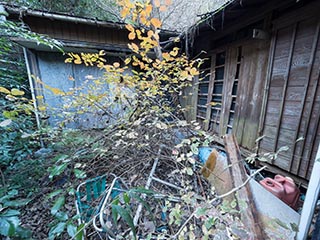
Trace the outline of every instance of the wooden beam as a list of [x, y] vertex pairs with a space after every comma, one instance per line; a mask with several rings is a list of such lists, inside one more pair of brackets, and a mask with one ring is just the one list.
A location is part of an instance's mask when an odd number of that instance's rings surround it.
[[228, 57], [227, 62], [228, 60], [228, 64], [225, 68], [225, 72], [227, 72], [227, 74], [224, 83], [225, 88], [224, 95], [224, 99], [223, 101], [225, 105], [223, 109], [224, 109], [222, 125], [221, 124], [222, 129], [222, 133], [223, 135], [227, 133], [228, 123], [229, 122], [230, 110], [232, 102], [232, 94], [233, 86], [235, 81], [235, 77], [237, 68], [237, 57], [238, 49], [237, 47], [233, 47], [228, 49]]
[[316, 129], [313, 130], [311, 141], [312, 147], [310, 148], [306, 159], [308, 159], [307, 167], [306, 168], [304, 172], [304, 177], [307, 178], [308, 172], [310, 165], [310, 164], [312, 160], [311, 158], [313, 150], [315, 146], [315, 141], [317, 134], [319, 126], [320, 116], [320, 111], [317, 111], [316, 122], [316, 127], [317, 125]]
[[[301, 100], [302, 107], [299, 113], [299, 122], [298, 127], [297, 127], [295, 132], [294, 139], [297, 139], [301, 125], [304, 109], [306, 105], [307, 95], [310, 84], [311, 77], [318, 44], [319, 39], [320, 21], [318, 21], [313, 41], [312, 49], [308, 67], [307, 72], [307, 83], [305, 86], [302, 101]], [[298, 175], [301, 164], [305, 145], [308, 134], [309, 126], [312, 114], [313, 106], [316, 99], [316, 94], [318, 86], [318, 78], [314, 84], [313, 83], [312, 95], [311, 93], [312, 99], [312, 103], [309, 110], [307, 118], [306, 124], [303, 135], [304, 139], [302, 145], [301, 151], [299, 154], [298, 161], [298, 165], [296, 171], [296, 175], [297, 173]], [[295, 153], [297, 143], [295, 144], [294, 144], [291, 158], [292, 160]], [[293, 161], [291, 160], [289, 171], [291, 172], [293, 164]], [[309, 162], [312, 159], [308, 159]], [[318, 72], [319, 74], [319, 70], [318, 68]], [[306, 171], [307, 173], [307, 168]]]
[[211, 106], [210, 102], [212, 101], [212, 95], [214, 87], [215, 75], [215, 64], [216, 54], [213, 54], [211, 58], [210, 75], [208, 90], [207, 102], [206, 119], [204, 125], [204, 129], [207, 131], [209, 129], [211, 116]]
[[[297, 28], [298, 24], [296, 23], [293, 30], [292, 35], [289, 53], [288, 59], [287, 72], [286, 70], [285, 80], [283, 88], [282, 97], [280, 106], [279, 117], [276, 126], [275, 143], [273, 148], [274, 152], [276, 152], [278, 147], [278, 140], [281, 126], [284, 107], [286, 97], [287, 89], [289, 78], [291, 67], [292, 60], [294, 49], [296, 37]], [[274, 163], [274, 159], [272, 159], [272, 164]]]
[[226, 48], [225, 53], [226, 54], [224, 68], [224, 72], [223, 83], [221, 101], [221, 111], [219, 124], [220, 132], [219, 132], [221, 137], [222, 136], [226, 134], [226, 125], [227, 127], [226, 120], [227, 122], [226, 118], [228, 102], [228, 98], [232, 96], [228, 96], [228, 92], [229, 86], [228, 88], [229, 83], [229, 79], [231, 64], [231, 49], [233, 48]]
[[[257, 210], [253, 200], [253, 198], [250, 187], [251, 186], [247, 185], [238, 191], [236, 195], [238, 201], [245, 201], [247, 205], [246, 211], [240, 211], [242, 221], [252, 235], [250, 238], [253, 239], [266, 239], [260, 223]], [[237, 187], [244, 183], [247, 180], [248, 176], [245, 171], [238, 144], [234, 135], [229, 134], [224, 136], [224, 140], [225, 148], [227, 155], [228, 159], [228, 163], [232, 165], [231, 169], [231, 173], [233, 178], [234, 187]]]
[[191, 87], [192, 89], [191, 91], [192, 93], [190, 105], [191, 105], [190, 114], [190, 120], [197, 120], [197, 104], [198, 100], [199, 82], [199, 76], [197, 76], [193, 79], [193, 83]]
[[[266, 115], [268, 99], [269, 93], [270, 85], [273, 69], [275, 51], [278, 33], [278, 31], [275, 31], [273, 37], [272, 37], [270, 46], [268, 63], [266, 80], [265, 83], [261, 109], [258, 130], [258, 137], [262, 136], [263, 134], [264, 127]], [[256, 154], [257, 153], [258, 153], [260, 148], [260, 144], [261, 142], [260, 140], [257, 144]]]

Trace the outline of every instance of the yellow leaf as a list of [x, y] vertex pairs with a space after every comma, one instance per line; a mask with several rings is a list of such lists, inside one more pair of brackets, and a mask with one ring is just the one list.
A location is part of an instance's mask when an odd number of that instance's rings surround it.
[[151, 30], [150, 29], [147, 33], [147, 35], [150, 39], [153, 35], [155, 33]]
[[220, 104], [217, 102], [210, 102], [208, 105], [214, 106]]
[[174, 57], [177, 56], [178, 52], [177, 50], [174, 50], [170, 52], [170, 55]]
[[166, 53], [162, 53], [162, 57], [167, 60], [171, 57], [170, 56], [169, 54], [165, 52]]
[[180, 73], [182, 78], [187, 78], [188, 76], [188, 72], [186, 71], [181, 71], [181, 73]]
[[120, 14], [121, 14], [121, 17], [124, 18], [128, 15], [130, 10], [127, 8], [123, 8]]
[[40, 106], [37, 108], [41, 111], [45, 111], [46, 109], [46, 107], [44, 106]]
[[134, 40], [136, 36], [137, 35], [133, 32], [130, 32], [128, 36], [129, 40]]
[[163, 12], [167, 10], [167, 7], [165, 5], [161, 5], [159, 9], [159, 10]]
[[98, 68], [103, 68], [104, 66], [103, 62], [99, 62], [97, 65]]
[[19, 90], [19, 89], [14, 88], [12, 89], [11, 90], [11, 94], [14, 96], [23, 96], [25, 94], [24, 91]]
[[156, 7], [160, 7], [161, 3], [160, 4], [160, 0], [155, 0], [154, 3]]
[[10, 94], [10, 91], [7, 89], [3, 87], [0, 87], [0, 91], [1, 93]]
[[113, 65], [116, 69], [117, 68], [121, 66], [120, 65], [118, 62], [114, 62]]
[[41, 95], [36, 96], [37, 99], [41, 99], [45, 98]]
[[129, 48], [130, 46], [132, 50], [136, 52], [138, 52], [139, 48], [137, 45], [138, 44], [132, 43], [130, 45], [129, 43]]
[[140, 62], [139, 64], [141, 69], [145, 69], [145, 66], [143, 62]]
[[148, 25], [148, 21], [147, 20], [144, 16], [140, 16], [140, 22], [144, 25]]
[[171, 5], [172, 4], [172, 0], [165, 0], [165, 4], [167, 5]]
[[150, 21], [152, 25], [156, 28], [162, 27], [161, 26], [161, 21], [160, 20], [156, 18], [152, 18]]
[[131, 61], [131, 59], [130, 58], [126, 58], [124, 62], [127, 66]]
[[129, 24], [125, 25], [125, 26], [128, 31], [133, 32], [134, 30], [133, 26]]
[[81, 64], [82, 63], [81, 59], [75, 59], [74, 62], [76, 64]]
[[72, 60], [72, 58], [67, 58], [67, 60], [66, 58], [64, 62], [67, 63], [72, 63], [73, 58]]
[[194, 76], [199, 74], [199, 71], [195, 68], [194, 67], [190, 70], [190, 74]]
[[64, 92], [57, 88], [50, 88], [51, 91], [56, 95], [64, 95]]
[[150, 15], [152, 11], [152, 5], [150, 4], [146, 6], [145, 12], [147, 16], [151, 16]]

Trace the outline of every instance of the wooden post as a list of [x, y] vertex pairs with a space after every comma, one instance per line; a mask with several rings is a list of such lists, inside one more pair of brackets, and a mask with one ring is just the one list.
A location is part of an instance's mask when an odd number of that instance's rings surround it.
[[[264, 233], [261, 227], [258, 215], [249, 184], [242, 188], [238, 191], [236, 196], [238, 201], [245, 201], [247, 207], [246, 211], [241, 211], [241, 219], [248, 230], [252, 235], [252, 239], [267, 239], [264, 237]], [[224, 142], [229, 164], [231, 164], [231, 172], [233, 180], [234, 186], [235, 188], [243, 184], [248, 178], [244, 168], [243, 161], [241, 158], [240, 150], [236, 139], [234, 135], [229, 134], [224, 136]]]
[[299, 230], [296, 237], [296, 240], [305, 240], [307, 237], [308, 233], [314, 213], [315, 208], [317, 201], [319, 197], [320, 189], [320, 145], [319, 143], [318, 149], [313, 168], [308, 188], [301, 215], [299, 225]]

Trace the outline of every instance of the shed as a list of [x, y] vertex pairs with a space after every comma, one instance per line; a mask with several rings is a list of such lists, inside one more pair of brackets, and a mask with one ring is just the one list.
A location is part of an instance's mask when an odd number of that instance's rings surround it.
[[[126, 55], [132, 53], [128, 46], [128, 33], [124, 23], [117, 23], [56, 13], [34, 10], [8, 5], [4, 5], [5, 10], [9, 13], [8, 20], [21, 21], [32, 31], [36, 33], [43, 34], [61, 42], [65, 52], [98, 52], [103, 49], [106, 54], [104, 57], [109, 64], [115, 62], [122, 62]], [[28, 70], [30, 77], [30, 84], [35, 102], [47, 105], [46, 115], [42, 116], [42, 120], [45, 118], [51, 126], [56, 126], [60, 121], [59, 113], [63, 111], [62, 106], [66, 102], [66, 98], [57, 96], [46, 90], [45, 86], [49, 86], [67, 92], [72, 88], [76, 88], [82, 85], [88, 78], [92, 79], [103, 77], [104, 72], [96, 67], [90, 67], [82, 65], [67, 64], [64, 62], [67, 57], [56, 49], [51, 49], [43, 45], [38, 45], [34, 42], [27, 41], [24, 39], [13, 39], [23, 46]], [[69, 125], [70, 127], [85, 128], [97, 128], [104, 127], [108, 121], [112, 120], [102, 112], [98, 114], [86, 114], [76, 115], [75, 122]], [[172, 32], [162, 30], [160, 38], [164, 41], [175, 34]], [[102, 91], [112, 91], [112, 86], [108, 85], [103, 87]], [[113, 111], [121, 111], [120, 106], [116, 106]], [[41, 120], [38, 113], [38, 125]], [[35, 79], [40, 79], [42, 83], [40, 83]], [[36, 97], [43, 96], [43, 100]]]
[[[21, 21], [32, 31], [36, 33], [43, 34], [61, 42], [65, 52], [97, 52], [104, 49], [107, 54], [103, 57], [110, 63], [117, 61], [119, 62], [121, 57], [130, 52], [127, 46], [127, 31], [122, 23], [117, 23], [101, 21], [94, 19], [64, 15], [64, 14], [46, 12], [5, 5], [5, 10], [9, 13], [8, 20]], [[58, 49], [51, 49], [43, 45], [39, 45], [34, 42], [28, 41], [24, 39], [13, 39], [23, 46], [27, 68], [30, 76], [30, 84], [34, 100], [39, 105], [43, 105], [48, 106], [45, 114], [36, 113], [38, 124], [45, 118], [50, 125], [55, 126], [60, 122], [61, 118], [58, 114], [62, 111], [62, 106], [66, 102], [65, 98], [55, 95], [50, 91], [46, 90], [44, 86], [48, 86], [59, 89], [66, 92], [73, 88], [81, 86], [87, 80], [87, 76], [94, 78], [99, 78], [103, 76], [104, 72], [96, 67], [89, 67], [82, 65], [65, 64], [64, 60], [68, 57], [62, 54]], [[86, 128], [98, 128], [104, 125], [108, 120], [108, 116], [84, 114], [78, 117], [76, 121], [71, 127]], [[109, 85], [105, 90], [109, 91]], [[36, 97], [43, 96], [43, 99]], [[43, 83], [38, 83], [39, 79]]]
[[[204, 56], [207, 60], [202, 66], [202, 73], [199, 78], [195, 80], [193, 95], [187, 102], [192, 104], [193, 108], [187, 113], [187, 118], [202, 122], [204, 129], [212, 132], [220, 136], [231, 132], [235, 134], [240, 145], [248, 154], [256, 152], [261, 155], [268, 152], [275, 152], [282, 147], [287, 146], [289, 150], [279, 154], [278, 158], [267, 163], [276, 172], [292, 176], [301, 183], [307, 184], [315, 159], [320, 137], [319, 119], [320, 109], [320, 88], [319, 84], [320, 64], [320, 45], [319, 38], [320, 18], [318, 12], [320, 8], [320, 1], [304, 0], [299, 1], [293, 0], [235, 0], [228, 3], [217, 11], [202, 16], [202, 20], [192, 28], [187, 42], [194, 43], [189, 47], [191, 56]], [[255, 140], [263, 136], [259, 142]]]

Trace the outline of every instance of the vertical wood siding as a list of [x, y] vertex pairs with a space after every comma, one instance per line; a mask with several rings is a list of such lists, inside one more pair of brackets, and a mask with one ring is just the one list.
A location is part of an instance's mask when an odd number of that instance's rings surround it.
[[[289, 150], [280, 154], [280, 156], [271, 163], [293, 174], [304, 178], [309, 179], [319, 141], [319, 122], [320, 100], [319, 74], [320, 64], [320, 53], [319, 32], [320, 24], [319, 17], [313, 17], [313, 18], [294, 20], [284, 26], [278, 27], [276, 26], [273, 32], [273, 40], [275, 44], [274, 54], [270, 63], [270, 86], [267, 100], [263, 134], [265, 136], [261, 142], [260, 147], [260, 152], [273, 152], [284, 146], [288, 146]], [[302, 141], [296, 142], [297, 138], [305, 138]]]
[[[236, 44], [220, 49], [215, 50], [211, 56], [211, 68], [205, 67], [202, 77], [198, 84], [198, 100], [196, 104], [197, 110], [197, 120], [203, 123], [204, 129], [208, 130], [221, 136], [227, 133], [233, 132], [236, 136], [240, 145], [251, 150], [255, 148], [255, 141], [258, 135], [259, 120], [262, 102], [263, 90], [268, 59], [269, 41], [259, 40], [252, 40], [242, 44]], [[222, 62], [218, 60], [221, 56], [223, 53], [226, 59]]]
[[32, 31], [39, 33], [48, 35], [54, 38], [61, 40], [66, 40], [84, 42], [113, 44], [126, 46], [128, 42], [126, 29], [115, 29], [90, 25], [79, 24], [70, 22], [54, 21], [45, 18], [40, 20], [39, 22], [39, 18], [31, 17], [26, 18], [26, 23], [30, 26]]

